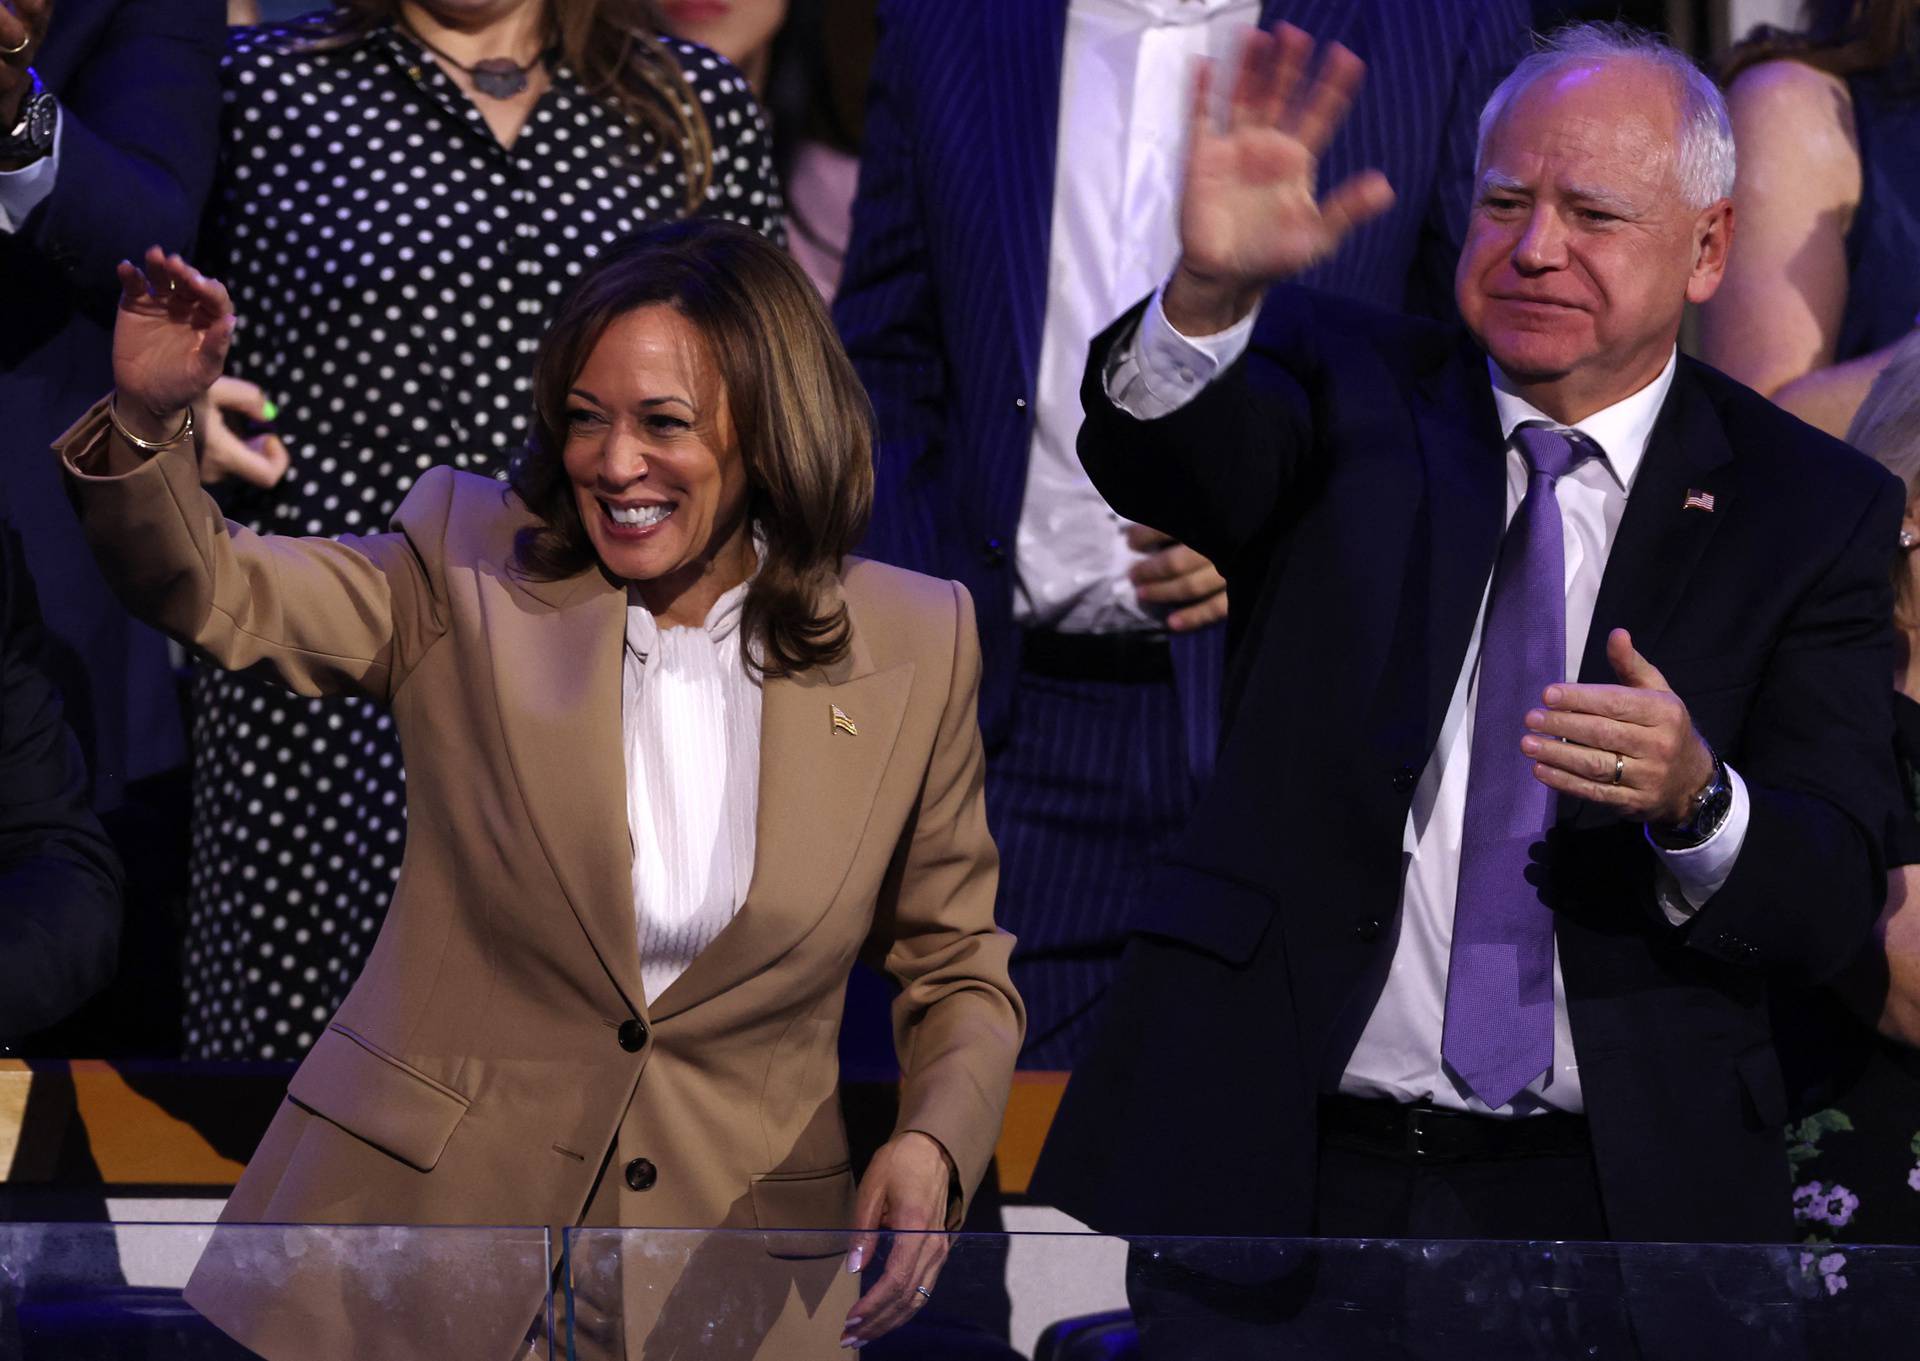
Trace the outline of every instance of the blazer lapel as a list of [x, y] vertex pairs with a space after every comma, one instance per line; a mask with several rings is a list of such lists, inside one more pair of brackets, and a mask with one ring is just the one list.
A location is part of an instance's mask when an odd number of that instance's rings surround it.
[[1001, 220], [997, 234], [1005, 252], [1008, 286], [1002, 296], [1007, 300], [1022, 381], [1031, 383], [1038, 370], [1041, 333], [1045, 310], [1067, 12], [1066, 0], [986, 0], [976, 6], [979, 25], [974, 43], [986, 66], [986, 98], [981, 125], [989, 131], [984, 145], [998, 186]]
[[1417, 389], [1423, 405], [1418, 420], [1427, 470], [1428, 599], [1423, 753], [1432, 750], [1466, 654], [1505, 526], [1505, 456], [1483, 355], [1463, 337]]
[[[1731, 447], [1709, 402], [1692, 379], [1689, 360], [1682, 358], [1672, 387], [1658, 417], [1612, 545], [1582, 655], [1579, 680], [1588, 684], [1618, 684], [1605, 650], [1608, 636], [1615, 627], [1629, 629], [1639, 650], [1657, 664], [1661, 640], [1692, 574], [1737, 496]], [[1598, 804], [1563, 799], [1563, 822], [1578, 828], [1616, 822], [1616, 815]], [[1696, 491], [1711, 497], [1711, 511], [1687, 504]]]
[[[1689, 360], [1682, 358], [1675, 380], [1658, 417], [1610, 552], [1583, 652], [1579, 678], [1584, 683], [1617, 683], [1605, 653], [1607, 637], [1613, 628], [1628, 628], [1642, 652], [1654, 659], [1658, 638], [1686, 591], [1687, 581], [1734, 502], [1733, 452], [1709, 402], [1693, 380]], [[1712, 497], [1711, 511], [1687, 505], [1695, 491]]]
[[645, 1015], [633, 905], [624, 753], [621, 737], [621, 684], [626, 602], [625, 590], [595, 569], [556, 582], [526, 582], [508, 577], [508, 591], [491, 598], [488, 613], [493, 673], [506, 752], [525, 799], [529, 822], [574, 913], [606, 971], [636, 1015]]
[[875, 672], [856, 626], [848, 657], [829, 671], [766, 679], [762, 693], [762, 738], [754, 873], [742, 908], [720, 934], [652, 1004], [649, 1017], [657, 1022], [729, 989], [772, 965], [809, 931], [832, 906], [865, 831], [881, 781], [891, 759], [911, 689], [914, 668], [910, 662]]

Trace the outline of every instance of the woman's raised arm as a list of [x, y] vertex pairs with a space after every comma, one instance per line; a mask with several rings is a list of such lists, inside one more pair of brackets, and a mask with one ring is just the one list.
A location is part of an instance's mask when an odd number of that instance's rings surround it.
[[56, 445], [85, 532], [104, 573], [130, 611], [231, 669], [259, 669], [302, 695], [351, 692], [386, 700], [412, 663], [444, 628], [438, 579], [441, 543], [456, 489], [451, 470], [437, 469], [420, 479], [395, 518], [396, 533], [338, 540], [256, 535], [225, 520], [201, 487], [189, 410], [220, 375], [237, 320], [225, 288], [179, 258], [154, 249], [138, 265], [122, 262], [114, 350], [115, 391], [89, 411]]

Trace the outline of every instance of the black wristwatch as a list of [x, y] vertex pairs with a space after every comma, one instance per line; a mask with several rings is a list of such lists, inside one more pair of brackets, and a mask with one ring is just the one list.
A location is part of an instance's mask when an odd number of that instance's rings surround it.
[[1699, 846], [1717, 833], [1731, 809], [1732, 787], [1724, 762], [1709, 746], [1713, 762], [1712, 775], [1707, 785], [1694, 796], [1691, 813], [1682, 822], [1668, 827], [1649, 824], [1648, 831], [1657, 846], [1670, 850], [1684, 850]]
[[46, 89], [31, 66], [26, 72], [31, 86], [21, 106], [18, 120], [11, 129], [0, 130], [0, 162], [32, 163], [50, 154], [54, 146], [59, 107], [54, 95]]

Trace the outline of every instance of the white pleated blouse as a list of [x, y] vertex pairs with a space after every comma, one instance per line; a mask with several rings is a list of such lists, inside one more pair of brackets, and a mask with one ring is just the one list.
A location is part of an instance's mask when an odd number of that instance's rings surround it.
[[701, 627], [659, 627], [652, 613], [629, 592], [622, 688], [622, 722], [628, 789], [628, 818], [632, 849], [632, 878], [643, 988], [651, 1004], [723, 930], [743, 904], [753, 872], [762, 720], [760, 675], [748, 665], [739, 629], [747, 582], [721, 596]]

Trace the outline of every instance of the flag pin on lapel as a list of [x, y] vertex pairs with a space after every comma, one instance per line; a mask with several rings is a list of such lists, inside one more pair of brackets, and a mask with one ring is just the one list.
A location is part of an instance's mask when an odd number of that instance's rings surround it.
[[1715, 508], [1715, 498], [1711, 493], [1696, 489], [1688, 489], [1682, 509], [1694, 509], [1709, 513], [1713, 512]]
[[844, 732], [851, 736], [858, 736], [858, 730], [856, 725], [844, 711], [836, 705], [830, 705], [832, 730], [836, 732]]

